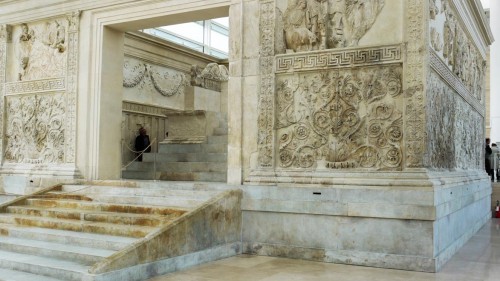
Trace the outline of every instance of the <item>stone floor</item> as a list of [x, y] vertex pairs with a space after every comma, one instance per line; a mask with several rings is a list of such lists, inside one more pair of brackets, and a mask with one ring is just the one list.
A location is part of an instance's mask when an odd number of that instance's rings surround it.
[[436, 274], [364, 267], [322, 263], [290, 259], [243, 255], [214, 262], [199, 266], [183, 271], [150, 279], [150, 281], [228, 281], [250, 280], [255, 281], [312, 281], [329, 280], [350, 281], [359, 280], [382, 281], [400, 280], [423, 281], [435, 280], [440, 281], [500, 281], [500, 219], [492, 219], [450, 260], [440, 272]]

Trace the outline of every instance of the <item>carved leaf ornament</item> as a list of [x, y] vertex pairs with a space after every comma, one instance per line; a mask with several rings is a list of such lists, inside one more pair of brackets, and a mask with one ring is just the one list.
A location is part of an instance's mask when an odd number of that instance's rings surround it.
[[383, 67], [347, 70], [322, 71], [317, 73], [306, 73], [282, 75], [277, 78], [277, 103], [278, 109], [277, 124], [278, 130], [279, 168], [326, 168], [339, 169], [343, 168], [400, 169], [402, 162], [403, 123], [401, 105], [402, 95], [401, 66], [386, 66]]
[[140, 62], [136, 62], [128, 60], [124, 65], [124, 74], [123, 87], [130, 88], [139, 87], [143, 87], [147, 84], [149, 84], [159, 93], [164, 96], [169, 97], [173, 96], [177, 94], [182, 94], [185, 86], [189, 85], [189, 81], [184, 73], [179, 72], [168, 69], [167, 70], [144, 63]]
[[38, 164], [51, 163], [62, 163], [64, 160], [64, 145], [65, 141], [64, 132], [64, 127], [65, 105], [63, 94], [39, 94], [41, 95], [17, 96], [10, 97], [7, 102], [7, 121], [5, 158], [7, 162]]

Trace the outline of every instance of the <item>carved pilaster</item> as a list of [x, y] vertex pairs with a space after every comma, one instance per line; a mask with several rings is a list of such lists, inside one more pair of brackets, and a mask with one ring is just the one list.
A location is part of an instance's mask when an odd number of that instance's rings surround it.
[[427, 28], [426, 27], [425, 13], [428, 13], [427, 5], [428, 1], [414, 0], [408, 0], [406, 6], [406, 32], [407, 40], [406, 61], [404, 69], [405, 85], [405, 116], [404, 120], [405, 126], [406, 167], [411, 168], [419, 168], [423, 166], [423, 160], [425, 149], [425, 121], [424, 82], [425, 65], [426, 39]]
[[274, 34], [275, 16], [275, 1], [262, 1], [260, 4], [260, 63], [261, 77], [260, 92], [258, 104], [259, 109], [258, 128], [258, 148], [259, 152], [258, 162], [260, 167], [274, 167], [274, 110], [275, 112], [274, 104], [275, 76], [273, 72], [274, 55], [275, 48], [274, 43], [275, 38]]
[[3, 156], [3, 126], [4, 106], [5, 86], [6, 78], [7, 56], [7, 43], [11, 42], [12, 36], [12, 26], [8, 25], [0, 25], [0, 152]]
[[80, 11], [76, 11], [67, 15], [68, 25], [68, 36], [67, 81], [66, 100], [67, 98], [67, 115], [66, 144], [66, 157], [65, 159], [66, 163], [75, 163], [76, 133], [76, 129], [77, 115], [76, 117], [78, 74], [78, 48]]

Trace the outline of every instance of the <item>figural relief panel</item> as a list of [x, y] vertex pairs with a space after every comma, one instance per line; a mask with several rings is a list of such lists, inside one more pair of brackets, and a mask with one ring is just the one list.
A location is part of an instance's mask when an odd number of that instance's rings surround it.
[[142, 90], [153, 90], [163, 96], [170, 97], [176, 95], [184, 94], [185, 87], [189, 85], [190, 78], [189, 80], [186, 74], [170, 68], [154, 65], [132, 58], [125, 58], [123, 70], [124, 76], [123, 87], [128, 88], [136, 88]]
[[278, 53], [284, 53], [285, 50], [295, 52], [339, 48], [357, 46], [359, 41], [372, 26], [385, 4], [385, 0], [356, 1], [348, 0], [288, 0], [288, 5], [284, 8], [278, 9], [278, 14], [277, 27], [283, 29], [277, 31], [276, 44]]
[[7, 121], [6, 124], [6, 134], [5, 161], [12, 163], [46, 164], [51, 163], [64, 163], [65, 127], [66, 102], [63, 93], [51, 93], [49, 94], [21, 95], [22, 96], [8, 96], [6, 100]]
[[329, 70], [278, 75], [276, 95], [277, 101], [277, 166], [281, 168], [329, 168], [333, 169], [360, 168], [383, 170], [400, 170], [402, 166], [403, 115], [402, 78], [402, 65], [390, 65], [364, 68]]
[[445, 82], [438, 73], [431, 71], [428, 77], [427, 106], [427, 115], [429, 119], [427, 123], [428, 136], [427, 143], [427, 155], [425, 165], [430, 168], [447, 169], [480, 169], [482, 164], [481, 158], [484, 140], [482, 139], [483, 129], [483, 117], [472, 107]]
[[36, 80], [48, 78], [65, 76], [66, 72], [67, 54], [68, 20], [63, 18], [58, 19], [45, 22], [29, 24], [24, 23], [14, 28], [13, 41], [13, 46], [15, 51], [16, 63], [14, 68], [16, 73], [13, 77], [11, 82], [16, 81]]
[[430, 45], [432, 48], [447, 65], [450, 70], [457, 76], [466, 87], [472, 96], [483, 104], [484, 81], [486, 64], [480, 53], [472, 41], [468, 37], [464, 29], [458, 21], [458, 17], [451, 0], [430, 0], [430, 21], [429, 25], [430, 39]]

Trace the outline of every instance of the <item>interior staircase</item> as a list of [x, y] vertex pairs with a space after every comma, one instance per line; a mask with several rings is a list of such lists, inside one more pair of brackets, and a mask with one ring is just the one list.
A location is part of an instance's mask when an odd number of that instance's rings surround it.
[[127, 179], [182, 181], [221, 182], [227, 182], [227, 157], [228, 133], [227, 122], [225, 118], [220, 118], [219, 125], [213, 130], [213, 135], [207, 136], [205, 143], [164, 143], [160, 142], [158, 145], [158, 153], [145, 153], [142, 162], [135, 162], [130, 164], [126, 169], [122, 171], [122, 178]]
[[[213, 190], [195, 190], [192, 185], [177, 186], [171, 189], [157, 186], [143, 187], [132, 184], [132, 186], [86, 185], [64, 185], [56, 186], [29, 196], [24, 196], [0, 205], [0, 280], [35, 280], [39, 281], [58, 280], [144, 280], [158, 274], [166, 274], [159, 269], [151, 271], [152, 265], [162, 269], [170, 258], [184, 255], [222, 245], [220, 238], [200, 246], [196, 243], [201, 239], [195, 235], [203, 236], [213, 231], [213, 226], [220, 227], [221, 221], [204, 222], [198, 232], [184, 233], [192, 227], [200, 225], [200, 221], [206, 221], [205, 213], [210, 213], [214, 206], [234, 195], [239, 196], [237, 191]], [[148, 268], [139, 266], [148, 263]]]

